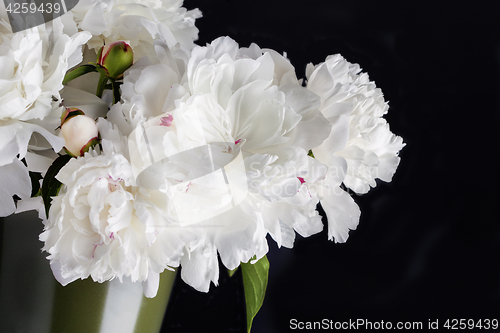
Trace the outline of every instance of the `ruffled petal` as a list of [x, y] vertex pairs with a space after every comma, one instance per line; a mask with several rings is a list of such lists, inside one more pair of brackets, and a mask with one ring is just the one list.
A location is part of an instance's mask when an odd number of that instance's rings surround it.
[[215, 247], [211, 247], [207, 245], [207, 246], [197, 248], [188, 252], [182, 257], [181, 262], [182, 267], [181, 274], [181, 278], [188, 284], [199, 291], [208, 292], [211, 282], [218, 286], [219, 270], [217, 257], [217, 253]]
[[329, 186], [324, 186], [319, 191], [321, 205], [327, 215], [328, 221], [328, 236], [329, 240], [335, 240], [336, 243], [342, 243], [346, 242], [349, 236], [349, 230], [355, 230], [359, 222], [361, 211], [350, 195], [339, 187]]

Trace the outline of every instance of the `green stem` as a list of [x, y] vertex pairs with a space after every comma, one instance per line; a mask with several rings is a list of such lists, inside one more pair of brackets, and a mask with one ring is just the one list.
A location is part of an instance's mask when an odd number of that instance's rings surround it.
[[91, 64], [86, 64], [81, 66], [80, 66], [72, 70], [67, 73], [66, 74], [63, 81], [63, 86], [72, 80], [73, 80], [85, 74], [92, 72], [97, 72], [97, 70], [95, 66]]
[[108, 79], [108, 78], [101, 73], [97, 87], [96, 94], [97, 97], [102, 98], [103, 93], [105, 89]]
[[112, 79], [110, 79], [111, 83], [112, 83], [113, 97], [113, 104], [115, 104], [119, 102], [121, 98], [120, 91], [120, 83]]

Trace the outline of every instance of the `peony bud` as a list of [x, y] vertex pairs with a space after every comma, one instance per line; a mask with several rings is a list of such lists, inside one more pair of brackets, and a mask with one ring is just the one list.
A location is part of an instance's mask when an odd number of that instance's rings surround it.
[[65, 141], [65, 148], [68, 153], [74, 156], [82, 156], [92, 146], [97, 142], [98, 134], [98, 130], [94, 120], [88, 116], [82, 115], [77, 115], [66, 120], [61, 126], [61, 134]]
[[112, 79], [117, 79], [122, 76], [124, 71], [128, 69], [133, 63], [133, 51], [129, 44], [122, 41], [117, 42], [103, 46], [99, 51], [97, 57], [97, 64], [101, 66], [104, 70], [106, 72], [106, 76]]

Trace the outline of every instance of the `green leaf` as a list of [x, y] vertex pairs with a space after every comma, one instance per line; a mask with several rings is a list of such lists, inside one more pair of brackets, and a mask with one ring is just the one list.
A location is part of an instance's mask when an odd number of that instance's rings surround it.
[[242, 263], [241, 266], [246, 304], [247, 322], [247, 330], [250, 332], [253, 320], [263, 303], [264, 298], [268, 281], [269, 262], [266, 256], [265, 256], [254, 264], [248, 263]]
[[47, 218], [49, 215], [49, 211], [51, 203], [51, 197], [57, 195], [62, 185], [55, 177], [63, 166], [67, 164], [72, 157], [68, 155], [62, 155], [57, 158], [48, 169], [43, 181], [41, 190]]
[[238, 265], [238, 267], [232, 270], [229, 270], [228, 268], [228, 273], [229, 277], [231, 277], [235, 274], [239, 267]]
[[97, 72], [96, 68], [94, 65], [90, 64], [86, 64], [81, 66], [74, 69], [66, 74], [63, 81], [63, 84], [66, 84], [72, 80], [77, 78], [85, 74], [92, 72]]

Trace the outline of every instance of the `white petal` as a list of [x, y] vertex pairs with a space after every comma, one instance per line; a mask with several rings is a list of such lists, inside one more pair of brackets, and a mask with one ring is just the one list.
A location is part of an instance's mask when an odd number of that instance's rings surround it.
[[50, 267], [55, 278], [62, 286], [65, 286], [70, 283], [78, 279], [80, 277], [76, 276], [69, 278], [64, 278], [62, 275], [62, 271], [60, 263], [57, 261], [53, 261], [50, 263]]
[[319, 110], [313, 110], [303, 116], [301, 120], [293, 130], [290, 135], [291, 139], [286, 145], [295, 145], [301, 147], [307, 151], [322, 144], [324, 141], [329, 140], [328, 135], [333, 132], [332, 127], [328, 120], [323, 116]]
[[210, 282], [212, 282], [216, 285], [218, 284], [219, 270], [216, 249], [208, 247], [197, 249], [183, 256], [181, 260], [182, 269], [181, 274], [182, 279], [188, 284], [199, 291], [208, 292], [210, 286]]
[[79, 89], [68, 86], [64, 86], [66, 87], [61, 91], [61, 95], [64, 101], [64, 106], [77, 108], [83, 111], [85, 115], [95, 119], [99, 117], [105, 117], [108, 110], [108, 107], [106, 103], [95, 95]]
[[331, 131], [326, 139], [318, 146], [312, 149], [314, 156], [321, 162], [327, 165], [335, 165], [335, 160], [339, 157], [335, 154], [340, 151], [345, 147], [348, 140], [349, 132], [349, 119], [344, 115], [342, 115], [329, 119], [331, 126]]
[[80, 27], [82, 30], [86, 30], [90, 32], [94, 35], [99, 35], [106, 30], [107, 26], [102, 14], [107, 6], [104, 2], [97, 2], [96, 5], [89, 9], [88, 9], [87, 13], [84, 18], [84, 20], [80, 23]]
[[23, 199], [28, 199], [31, 194], [31, 182], [27, 168], [22, 162], [15, 158], [11, 164], [0, 166], [0, 216], [3, 217], [12, 214], [16, 209], [12, 196], [16, 195]]
[[[229, 211], [217, 217], [217, 222], [221, 224], [223, 228], [215, 234], [215, 243], [221, 259], [227, 269], [234, 269], [240, 265], [240, 262], [248, 262], [252, 257], [256, 256], [259, 260], [268, 250], [267, 242], [265, 238], [267, 231], [263, 228], [263, 223], [260, 219], [257, 214], [250, 214], [244, 211], [240, 205]], [[234, 223], [235, 219], [238, 219], [238, 223]], [[241, 208], [243, 212], [239, 212]]]
[[43, 200], [41, 196], [36, 197], [28, 198], [27, 198], [17, 202], [17, 208], [15, 212], [16, 214], [31, 210], [35, 210], [39, 212], [40, 213], [45, 210]]
[[143, 282], [143, 288], [144, 296], [148, 298], [152, 298], [156, 296], [158, 291], [160, 278], [159, 274], [150, 270], [149, 271], [147, 280]]
[[335, 242], [340, 243], [346, 242], [349, 235], [349, 230], [355, 230], [357, 227], [361, 213], [359, 208], [350, 195], [339, 187], [326, 188], [326, 187], [321, 190], [320, 194], [321, 200], [320, 199], [321, 205], [327, 215], [328, 221], [328, 236], [329, 240], [335, 240]]
[[[4, 130], [6, 126], [1, 128], [0, 135], [0, 142], [4, 143], [0, 150], [0, 166], [10, 164], [19, 154], [20, 149], [19, 148], [19, 144], [16, 137], [17, 131]], [[9, 126], [9, 129], [14, 129]]]
[[42, 173], [42, 176], [46, 172], [53, 162], [57, 156], [55, 153], [53, 157], [48, 157], [40, 154], [29, 152], [28, 151], [25, 157], [28, 168], [29, 171], [38, 172]]

